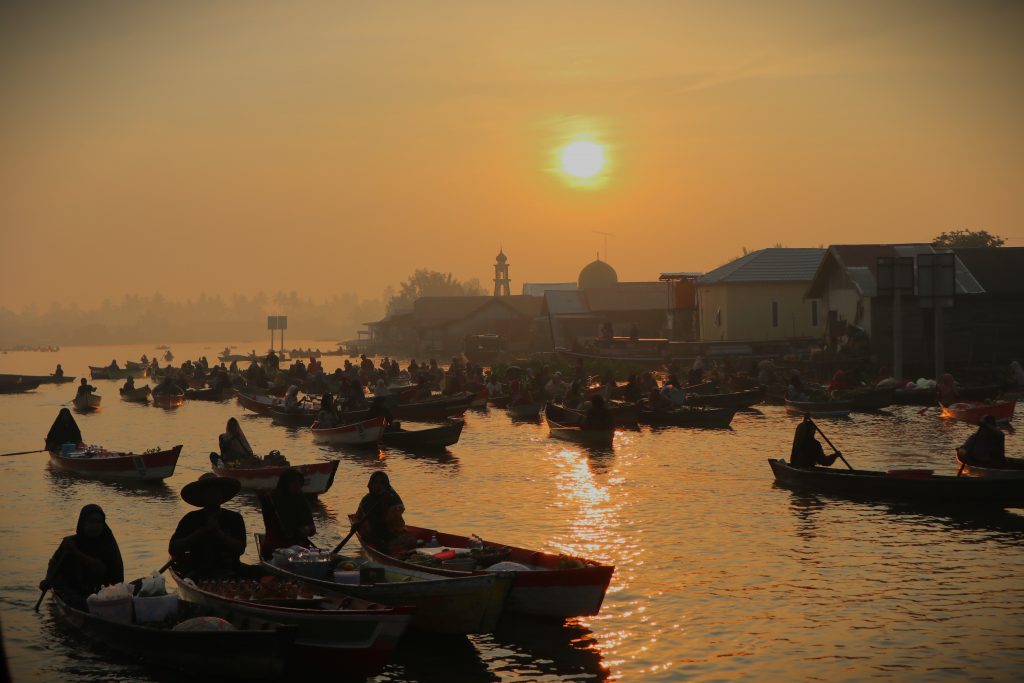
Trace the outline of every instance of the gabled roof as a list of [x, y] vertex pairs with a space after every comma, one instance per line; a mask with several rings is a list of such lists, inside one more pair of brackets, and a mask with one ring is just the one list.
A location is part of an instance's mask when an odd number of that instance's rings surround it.
[[414, 324], [421, 326], [431, 326], [442, 325], [469, 317], [488, 305], [504, 306], [516, 315], [533, 319], [539, 315], [543, 304], [543, 298], [517, 295], [497, 297], [489, 296], [464, 296], [422, 297], [413, 302]]
[[[822, 296], [828, 285], [828, 271], [835, 267], [843, 269], [860, 295], [868, 297], [877, 296], [877, 263], [879, 257], [914, 257], [916, 270], [916, 255], [921, 254], [941, 253], [950, 251], [945, 249], [935, 249], [931, 244], [921, 243], [909, 244], [872, 244], [834, 245], [830, 246], [811, 282], [806, 297], [815, 298]], [[982, 294], [985, 290], [959, 256], [959, 250], [956, 250], [957, 256], [955, 264], [956, 290], [957, 294]]]
[[796, 282], [811, 281], [827, 250], [815, 248], [769, 248], [752, 252], [705, 274], [697, 280], [700, 285], [731, 283], [781, 282]]

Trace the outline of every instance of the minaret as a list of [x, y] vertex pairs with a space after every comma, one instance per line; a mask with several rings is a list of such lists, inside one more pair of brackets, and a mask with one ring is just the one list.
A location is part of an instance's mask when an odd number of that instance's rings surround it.
[[501, 249], [496, 258], [494, 285], [494, 296], [510, 296], [510, 289], [509, 266], [507, 263], [507, 258]]

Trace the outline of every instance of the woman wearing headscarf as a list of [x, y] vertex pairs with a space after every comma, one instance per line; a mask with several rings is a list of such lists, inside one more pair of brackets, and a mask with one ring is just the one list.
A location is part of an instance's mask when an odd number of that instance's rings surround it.
[[307, 547], [315, 547], [309, 537], [317, 533], [310, 508], [302, 489], [304, 482], [304, 476], [298, 469], [289, 467], [281, 474], [274, 490], [268, 497], [273, 516], [264, 515], [267, 525], [267, 535], [263, 550], [266, 553], [278, 548], [296, 545]]
[[63, 407], [59, 412], [46, 437], [45, 442], [46, 449], [49, 451], [60, 451], [63, 443], [72, 443], [79, 445], [83, 443], [81, 432], [69, 409]]
[[253, 450], [241, 429], [238, 420], [233, 417], [227, 421], [226, 431], [219, 436], [219, 446], [221, 458], [226, 465], [240, 464], [255, 457]]
[[368, 493], [362, 498], [357, 513], [358, 523], [362, 525], [361, 536], [364, 541], [385, 552], [389, 551], [393, 542], [405, 533], [405, 524], [402, 515], [405, 509], [402, 499], [391, 485], [387, 473], [378, 470], [371, 475], [368, 482]]
[[293, 384], [288, 387], [285, 399], [284, 400], [284, 409], [288, 412], [296, 411], [299, 407], [298, 391], [299, 391], [298, 386]]
[[105, 519], [105, 515], [100, 505], [90, 504], [81, 508], [75, 535], [65, 537], [49, 562], [46, 578], [39, 585], [40, 590], [44, 591], [52, 587], [64, 602], [80, 610], [86, 610], [86, 598], [104, 586], [123, 582], [123, 564], [118, 545]]
[[324, 393], [321, 402], [321, 407], [316, 420], [316, 427], [319, 429], [325, 429], [338, 426], [338, 417], [335, 408], [333, 396], [329, 393]]

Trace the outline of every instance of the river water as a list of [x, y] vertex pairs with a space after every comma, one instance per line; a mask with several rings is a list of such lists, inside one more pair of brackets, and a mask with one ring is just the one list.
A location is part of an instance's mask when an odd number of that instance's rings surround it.
[[[178, 470], [164, 485], [128, 486], [79, 479], [49, 470], [45, 453], [0, 458], [0, 603], [4, 641], [14, 681], [173, 681], [182, 677], [96, 653], [56, 628], [47, 608], [32, 612], [49, 556], [64, 535], [73, 533], [80, 506], [100, 503], [121, 546], [127, 577], [140, 576], [162, 566], [176, 521], [190, 509], [177, 493], [205, 470], [227, 418], [237, 415], [257, 452], [280, 449], [294, 464], [340, 458], [338, 477], [315, 510], [319, 544], [330, 546], [345, 533], [344, 514], [353, 511], [373, 470], [385, 470], [406, 503], [409, 523], [532, 548], [584, 555], [617, 566], [601, 615], [560, 624], [509, 620], [494, 634], [438, 643], [406, 639], [379, 681], [464, 681], [1019, 680], [1024, 669], [1024, 518], [1019, 511], [968, 514], [848, 501], [795, 493], [775, 486], [766, 459], [787, 455], [796, 421], [776, 406], [738, 414], [729, 430], [648, 429], [618, 433], [612, 453], [595, 453], [549, 438], [544, 422], [513, 422], [504, 411], [469, 412], [462, 440], [443, 455], [348, 451], [314, 445], [308, 432], [276, 427], [230, 403], [191, 402], [173, 411], [118, 401], [117, 381], [94, 381], [104, 399], [101, 412], [76, 416], [86, 441], [131, 451], [184, 444]], [[924, 467], [955, 474], [953, 450], [972, 430], [910, 406], [885, 413], [818, 422], [854, 466], [863, 468]], [[75, 395], [73, 385], [46, 385], [27, 395], [0, 395], [0, 452], [37, 449], [55, 415]], [[13, 352], [0, 356], [0, 372], [49, 373], [59, 360], [68, 374], [81, 376], [88, 367], [157, 352], [147, 345], [117, 347], [71, 347], [56, 353]], [[243, 513], [249, 531], [263, 528], [255, 498], [242, 493], [227, 505]], [[214, 357], [222, 344], [174, 345], [177, 358]], [[1008, 436], [1008, 453], [1020, 456], [1019, 436]], [[324, 358], [328, 371], [344, 359]], [[240, 343], [239, 353], [263, 345]]]

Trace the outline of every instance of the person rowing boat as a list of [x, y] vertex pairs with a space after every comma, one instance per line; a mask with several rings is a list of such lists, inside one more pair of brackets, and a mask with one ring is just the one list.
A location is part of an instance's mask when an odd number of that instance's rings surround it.
[[815, 437], [817, 426], [811, 419], [810, 414], [805, 414], [803, 420], [796, 428], [790, 458], [790, 464], [795, 467], [806, 468], [813, 468], [818, 465], [831, 466], [839, 455], [838, 452], [831, 455], [825, 454], [822, 445]]
[[89, 503], [81, 509], [75, 534], [64, 538], [50, 560], [46, 577], [38, 586], [44, 592], [51, 588], [64, 602], [81, 610], [87, 610], [86, 598], [104, 586], [123, 582], [123, 564], [117, 541], [106, 522], [105, 513], [99, 505]]
[[1005, 435], [996, 425], [995, 418], [991, 415], [985, 415], [981, 420], [977, 431], [967, 439], [963, 446], [957, 449], [958, 456], [961, 461], [968, 464], [975, 464], [996, 467], [1006, 462], [1005, 451]]

